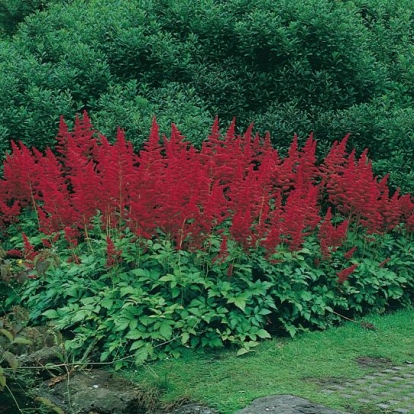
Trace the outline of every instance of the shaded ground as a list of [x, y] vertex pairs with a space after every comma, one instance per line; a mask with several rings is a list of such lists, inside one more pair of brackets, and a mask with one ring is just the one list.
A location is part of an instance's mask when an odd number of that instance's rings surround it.
[[[216, 410], [185, 399], [167, 407], [160, 403], [160, 391], [144, 389], [138, 385], [102, 370], [88, 370], [84, 369], [39, 381], [39, 386], [34, 390], [36, 395], [48, 405], [61, 409], [63, 413], [80, 414], [219, 414]], [[320, 387], [320, 392], [326, 394], [335, 394], [345, 401], [349, 413], [368, 414], [388, 413], [397, 414], [414, 414], [414, 364], [409, 361], [399, 366], [394, 366], [390, 360], [385, 358], [359, 357], [355, 361], [363, 367], [375, 368], [375, 372], [353, 380], [335, 377], [327, 378], [304, 378], [305, 381], [317, 382]], [[275, 395], [257, 399], [235, 414], [346, 414], [292, 395]], [[45, 364], [47, 359], [53, 358], [54, 353], [52, 347], [49, 354], [43, 350], [33, 354], [23, 362], [33, 365], [36, 361]], [[10, 399], [6, 400], [5, 394], [0, 394], [0, 414], [11, 414], [17, 412]], [[23, 404], [21, 408], [30, 408]]]

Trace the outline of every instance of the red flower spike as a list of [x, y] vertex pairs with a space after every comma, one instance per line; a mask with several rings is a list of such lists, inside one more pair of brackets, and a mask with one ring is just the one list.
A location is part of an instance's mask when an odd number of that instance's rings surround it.
[[386, 259], [380, 263], [379, 262], [379, 267], [384, 267], [391, 259], [392, 258], [388, 258]]
[[31, 263], [32, 263], [38, 253], [35, 251], [34, 247], [30, 242], [28, 238], [24, 232], [23, 231], [22, 235], [24, 247], [23, 254], [23, 258], [24, 256], [25, 260]]
[[337, 273], [338, 279], [338, 283], [344, 283], [348, 278], [355, 270], [357, 268], [358, 264], [355, 264]]
[[122, 255], [122, 250], [117, 250], [113, 242], [109, 236], [107, 236], [106, 239], [107, 245], [106, 254], [107, 258], [106, 263], [106, 267], [110, 268], [117, 264], [121, 262], [122, 260], [121, 253]]
[[357, 248], [355, 245], [354, 247], [353, 247], [345, 253], [344, 254], [344, 258], [347, 260], [351, 259]]
[[23, 252], [21, 250], [13, 249], [12, 250], [8, 250], [6, 253], [6, 256], [14, 258], [22, 258], [23, 256]]

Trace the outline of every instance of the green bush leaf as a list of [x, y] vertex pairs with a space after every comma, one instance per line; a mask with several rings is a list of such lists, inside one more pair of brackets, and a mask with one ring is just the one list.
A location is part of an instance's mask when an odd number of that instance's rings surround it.
[[170, 324], [166, 322], [165, 322], [163, 323], [162, 323], [159, 329], [160, 334], [166, 339], [168, 340], [171, 339], [173, 331], [173, 330]]
[[256, 335], [263, 339], [267, 339], [272, 337], [271, 336], [267, 331], [263, 329], [260, 329], [256, 332], [255, 333]]
[[49, 319], [55, 319], [59, 318], [59, 315], [57, 311], [53, 309], [50, 309], [46, 311], [41, 314], [45, 316]]

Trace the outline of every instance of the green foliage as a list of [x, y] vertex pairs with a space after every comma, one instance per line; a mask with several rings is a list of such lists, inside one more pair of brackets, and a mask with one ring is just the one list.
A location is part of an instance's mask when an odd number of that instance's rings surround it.
[[152, 119], [156, 116], [160, 131], [165, 134], [169, 134], [173, 122], [179, 129], [188, 131], [187, 139], [199, 147], [211, 123], [211, 117], [208, 113], [206, 105], [198, 95], [193, 88], [186, 88], [180, 83], [168, 83], [164, 86], [152, 90], [146, 85], [138, 85], [137, 80], [132, 80], [123, 85], [110, 86], [108, 91], [99, 98], [94, 116], [97, 120], [96, 126], [108, 137], [115, 136], [116, 128], [121, 125], [128, 132], [128, 136], [132, 137], [134, 146], [139, 149], [147, 139], [151, 127]]
[[[229, 239], [227, 257], [220, 257], [220, 237], [212, 236], [205, 249], [192, 252], [177, 250], [169, 239], [161, 234], [157, 240], [138, 239], [127, 230], [119, 234], [111, 234], [116, 250], [121, 252], [120, 260], [108, 267], [106, 235], [98, 227], [88, 232], [88, 238], [75, 248], [68, 248], [64, 239], [58, 240], [53, 248], [61, 252], [62, 262], [52, 264], [42, 277], [27, 280], [21, 295], [22, 303], [29, 309], [32, 321], [47, 322], [71, 337], [64, 346], [78, 361], [89, 357], [105, 361], [113, 361], [117, 369], [132, 361], [139, 364], [145, 361], [181, 355], [186, 348], [219, 348], [231, 344], [237, 346], [239, 356], [249, 352], [263, 339], [270, 338], [270, 334], [293, 336], [299, 332], [317, 329], [325, 329], [342, 321], [372, 312], [380, 313], [399, 306], [412, 306], [414, 295], [412, 244], [401, 231], [388, 235], [369, 236], [352, 232], [346, 245], [332, 252], [329, 259], [322, 260], [318, 240], [312, 237], [308, 238], [302, 250], [294, 252], [281, 248], [272, 257], [266, 257], [260, 249], [245, 251]], [[342, 283], [338, 283], [338, 272], [354, 263], [358, 263], [357, 269]], [[354, 256], [348, 260], [343, 254], [352, 247], [357, 247]]]
[[34, 12], [43, 10], [46, 6], [47, 1], [41, 0], [0, 0], [0, 33], [4, 33], [9, 36], [15, 33], [17, 29], [18, 24], [22, 22], [25, 18], [25, 17]]
[[[206, 274], [203, 270], [205, 257], [182, 251], [176, 251], [168, 240], [156, 242], [148, 241], [128, 242], [128, 233], [126, 238], [116, 241], [116, 247], [122, 249], [122, 263], [112, 268], [105, 267], [106, 244], [104, 240], [94, 239], [89, 241], [89, 250], [78, 255], [79, 264], [63, 264], [49, 272], [46, 280], [40, 279], [27, 284], [22, 296], [29, 309], [34, 320], [50, 320], [59, 329], [73, 332], [75, 338], [66, 344], [66, 349], [79, 357], [92, 346], [98, 346], [101, 361], [117, 360], [116, 367], [122, 366], [122, 360], [132, 353], [137, 363], [149, 359], [164, 358], [168, 355], [178, 356], [186, 346], [216, 348], [232, 342], [246, 351], [257, 345], [259, 339], [271, 337], [262, 327], [265, 323], [265, 317], [275, 307], [265, 295], [271, 283], [258, 281], [253, 282], [249, 276], [251, 270], [249, 265], [237, 266], [236, 272], [238, 277], [232, 283], [218, 275], [223, 265], [212, 266]], [[79, 246], [80, 252], [85, 246]]]
[[0, 318], [0, 392], [7, 388], [10, 392], [10, 388], [6, 385], [9, 379], [16, 379], [16, 374], [19, 367], [19, 356], [33, 352], [43, 348], [53, 346], [62, 342], [60, 334], [54, 332], [50, 327], [32, 328], [28, 326], [29, 320], [29, 315], [26, 309], [15, 305], [11, 311]]
[[3, 42], [0, 48], [0, 152], [6, 151], [10, 138], [19, 139], [40, 149], [50, 143], [56, 131], [59, 114], [73, 119], [74, 113], [86, 109], [92, 114], [98, 127], [109, 136], [118, 125], [126, 129], [126, 136], [139, 148], [153, 116], [157, 116], [164, 133], [173, 121], [192, 142], [199, 144], [216, 114], [226, 125], [235, 115], [243, 129], [254, 119], [260, 132], [269, 130], [276, 145], [285, 149], [295, 132], [304, 139], [312, 130], [326, 149], [335, 140], [352, 131], [352, 143], [360, 152], [368, 145], [379, 175], [392, 168], [391, 182], [395, 185], [402, 177], [406, 189], [413, 189], [410, 118], [413, 98], [413, 6], [409, 0], [399, 2], [369, 0], [327, 1], [307, 0], [303, 2], [279, 1], [277, 9], [270, 0], [252, 2], [207, 0], [196, 2], [167, 0], [118, 2], [111, 0], [50, 2], [50, 3], [44, 12], [28, 15], [13, 38]]

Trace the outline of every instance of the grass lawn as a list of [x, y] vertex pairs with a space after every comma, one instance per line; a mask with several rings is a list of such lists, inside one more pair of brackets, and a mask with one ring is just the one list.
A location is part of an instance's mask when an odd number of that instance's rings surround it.
[[404, 310], [381, 316], [369, 316], [358, 322], [368, 322], [376, 326], [376, 330], [367, 329], [355, 322], [347, 322], [342, 326], [325, 331], [302, 334], [293, 339], [279, 338], [263, 342], [255, 351], [237, 358], [235, 349], [218, 352], [189, 352], [181, 359], [164, 361], [145, 365], [141, 368], [122, 373], [128, 378], [140, 383], [164, 389], [163, 400], [169, 402], [183, 397], [202, 402], [217, 409], [222, 414], [232, 414], [258, 397], [275, 394], [293, 394], [338, 409], [358, 410], [358, 406], [353, 405], [339, 396], [321, 392], [320, 382], [351, 379], [361, 377], [380, 368], [360, 366], [355, 359], [359, 357], [377, 357], [390, 359], [393, 364], [403, 364], [407, 361], [414, 361], [414, 310]]

